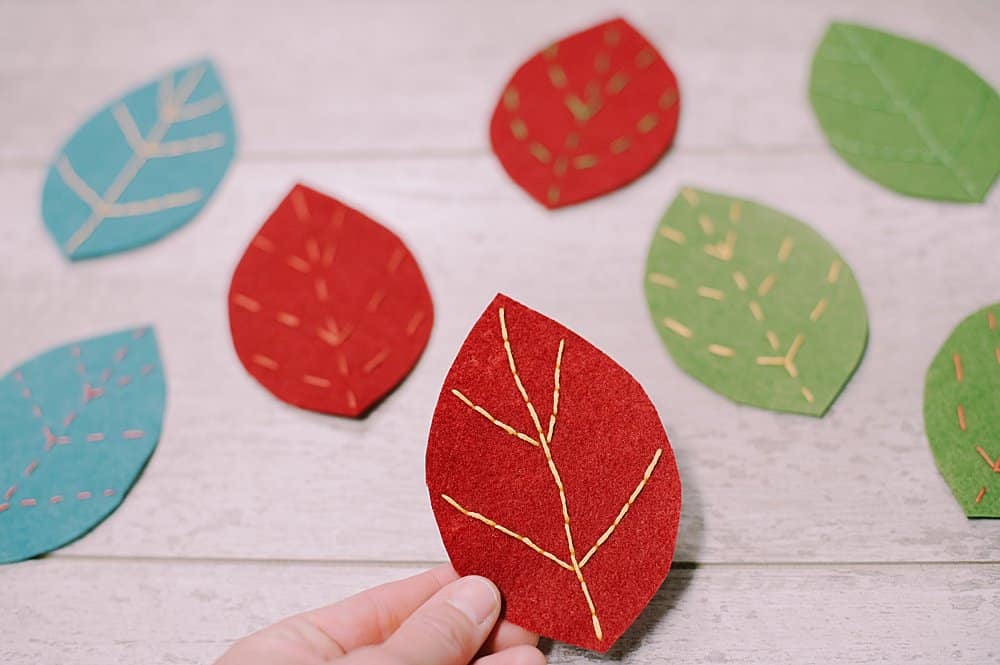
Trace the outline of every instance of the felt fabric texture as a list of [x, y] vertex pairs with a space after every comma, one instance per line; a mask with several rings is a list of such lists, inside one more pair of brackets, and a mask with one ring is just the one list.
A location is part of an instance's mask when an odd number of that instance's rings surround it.
[[142, 328], [110, 334], [57, 347], [35, 357], [5, 374], [0, 383], [0, 563], [19, 561], [56, 549], [86, 534], [118, 507], [155, 449], [159, 439], [165, 400], [165, 383], [155, 336], [151, 329]]
[[1000, 517], [1000, 302], [982, 309], [964, 319], [953, 331], [937, 353], [926, 374], [924, 396], [924, 425], [931, 449], [940, 472], [968, 517]]
[[553, 209], [597, 197], [631, 182], [653, 166], [672, 142], [677, 126], [680, 104], [676, 78], [662, 56], [637, 30], [619, 17], [567, 37], [536, 54], [519, 67], [505, 87], [492, 116], [490, 134], [493, 150], [510, 177], [542, 205]]
[[[498, 584], [506, 601], [506, 619], [540, 634], [604, 653], [635, 619], [665, 579], [673, 556], [681, 505], [681, 485], [671, 448], [653, 404], [637, 381], [610, 358], [561, 324], [499, 294], [472, 328], [446, 378], [433, 416], [427, 449], [426, 475], [432, 507], [450, 560], [460, 574], [483, 574]], [[507, 331], [510, 357], [505, 348], [503, 330]], [[564, 528], [564, 508], [570, 517]], [[577, 577], [575, 563], [586, 588]]]
[[962, 202], [982, 202], [1000, 171], [1000, 100], [991, 86], [963, 63], [928, 45], [859, 25], [831, 23], [812, 61], [809, 95], [816, 116], [831, 145], [853, 168], [889, 188], [910, 196]]
[[652, 240], [646, 265], [645, 292], [653, 322], [672, 357], [684, 370], [714, 390], [738, 402], [772, 410], [819, 416], [826, 412], [859, 364], [867, 343], [867, 318], [863, 298], [849, 265], [819, 234], [798, 220], [761, 204], [692, 188], [683, 188], [663, 216]]
[[119, 252], [155, 241], [190, 221], [206, 204], [225, 173], [234, 154], [236, 137], [227, 97], [212, 62], [199, 61], [173, 71], [114, 100], [83, 123], [59, 151], [49, 169], [42, 196], [42, 216], [49, 231], [63, 253], [72, 260], [85, 259]]
[[310, 188], [296, 185], [262, 226], [246, 250], [232, 278], [229, 296], [230, 326], [235, 349], [245, 369], [277, 398], [305, 409], [353, 417], [361, 416], [401, 382], [418, 360], [427, 343], [435, 317], [430, 294], [416, 260], [399, 237], [364, 214]]

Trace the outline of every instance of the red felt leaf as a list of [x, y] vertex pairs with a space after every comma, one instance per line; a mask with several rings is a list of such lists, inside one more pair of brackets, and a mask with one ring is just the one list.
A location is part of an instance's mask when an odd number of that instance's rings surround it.
[[244, 254], [234, 274], [229, 293], [230, 328], [237, 353], [246, 370], [279, 399], [310, 410], [349, 416], [360, 416], [398, 384], [414, 366], [427, 343], [433, 321], [433, 304], [421, 271], [407, 247], [394, 233], [356, 210], [307, 187], [296, 185], [262, 226]]
[[535, 54], [518, 69], [505, 88], [492, 117], [490, 132], [493, 149], [511, 178], [543, 205], [553, 209], [596, 197], [627, 184], [652, 167], [670, 145], [675, 134], [679, 112], [679, 92], [675, 76], [659, 52], [628, 23], [619, 17], [568, 37]]
[[481, 574], [495, 581], [505, 596], [507, 619], [534, 632], [599, 651], [606, 651], [639, 614], [667, 576], [673, 554], [681, 506], [681, 486], [673, 454], [655, 409], [638, 382], [610, 358], [564, 326], [500, 294], [472, 328], [446, 378], [431, 424], [426, 463], [427, 479], [433, 510], [451, 561], [460, 574]]

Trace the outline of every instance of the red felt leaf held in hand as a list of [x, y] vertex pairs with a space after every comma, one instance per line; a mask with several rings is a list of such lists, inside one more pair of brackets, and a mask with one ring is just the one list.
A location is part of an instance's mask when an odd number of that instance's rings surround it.
[[433, 321], [433, 304], [421, 271], [405, 244], [391, 231], [356, 210], [310, 188], [297, 184], [258, 231], [234, 272], [229, 295], [230, 326], [235, 349], [246, 370], [279, 399], [312, 411], [358, 417], [395, 387], [414, 366], [428, 341]]
[[544, 206], [555, 208], [594, 198], [629, 183], [651, 168], [672, 143], [679, 117], [679, 92], [674, 74], [658, 51], [631, 25], [619, 17], [563, 39], [531, 57], [515, 73], [504, 90], [492, 116], [490, 133], [493, 150], [512, 179]]
[[656, 410], [637, 381], [609, 357], [560, 324], [500, 294], [472, 328], [446, 378], [431, 424], [426, 463], [427, 482], [434, 513], [451, 561], [460, 574], [481, 574], [495, 581], [504, 594], [507, 620], [543, 635], [602, 652], [610, 648], [644, 608], [669, 573], [681, 509], [681, 487], [674, 457]]

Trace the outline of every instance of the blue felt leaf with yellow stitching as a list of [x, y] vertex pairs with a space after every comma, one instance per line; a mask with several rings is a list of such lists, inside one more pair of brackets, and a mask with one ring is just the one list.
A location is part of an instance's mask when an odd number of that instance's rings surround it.
[[0, 378], [0, 563], [23, 560], [56, 549], [84, 535], [117, 508], [156, 447], [161, 428], [165, 398], [165, 384], [156, 340], [152, 329], [142, 328], [105, 335], [55, 348], [29, 360]]
[[990, 85], [960, 61], [927, 45], [859, 25], [832, 23], [813, 57], [809, 96], [817, 118], [832, 147], [854, 168], [889, 188], [911, 196], [963, 202], [982, 202], [1000, 171], [1000, 98]]
[[155, 241], [190, 221], [205, 205], [223, 177], [234, 154], [236, 140], [234, 125], [227, 98], [216, 70], [209, 61], [201, 61], [165, 74], [159, 79], [135, 89], [109, 104], [86, 121], [59, 151], [49, 171], [43, 191], [42, 213], [46, 226], [65, 255], [71, 259], [85, 259], [123, 251]]

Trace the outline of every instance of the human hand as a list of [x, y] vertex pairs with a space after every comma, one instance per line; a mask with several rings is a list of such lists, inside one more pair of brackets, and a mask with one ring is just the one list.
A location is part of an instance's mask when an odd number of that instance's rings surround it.
[[505, 621], [497, 624], [500, 608], [500, 593], [492, 583], [481, 577], [460, 578], [451, 566], [446, 564], [409, 578], [369, 589], [338, 603], [288, 618], [236, 642], [215, 664], [216, 665], [405, 665], [545, 665], [545, 657], [535, 647], [539, 637]]

